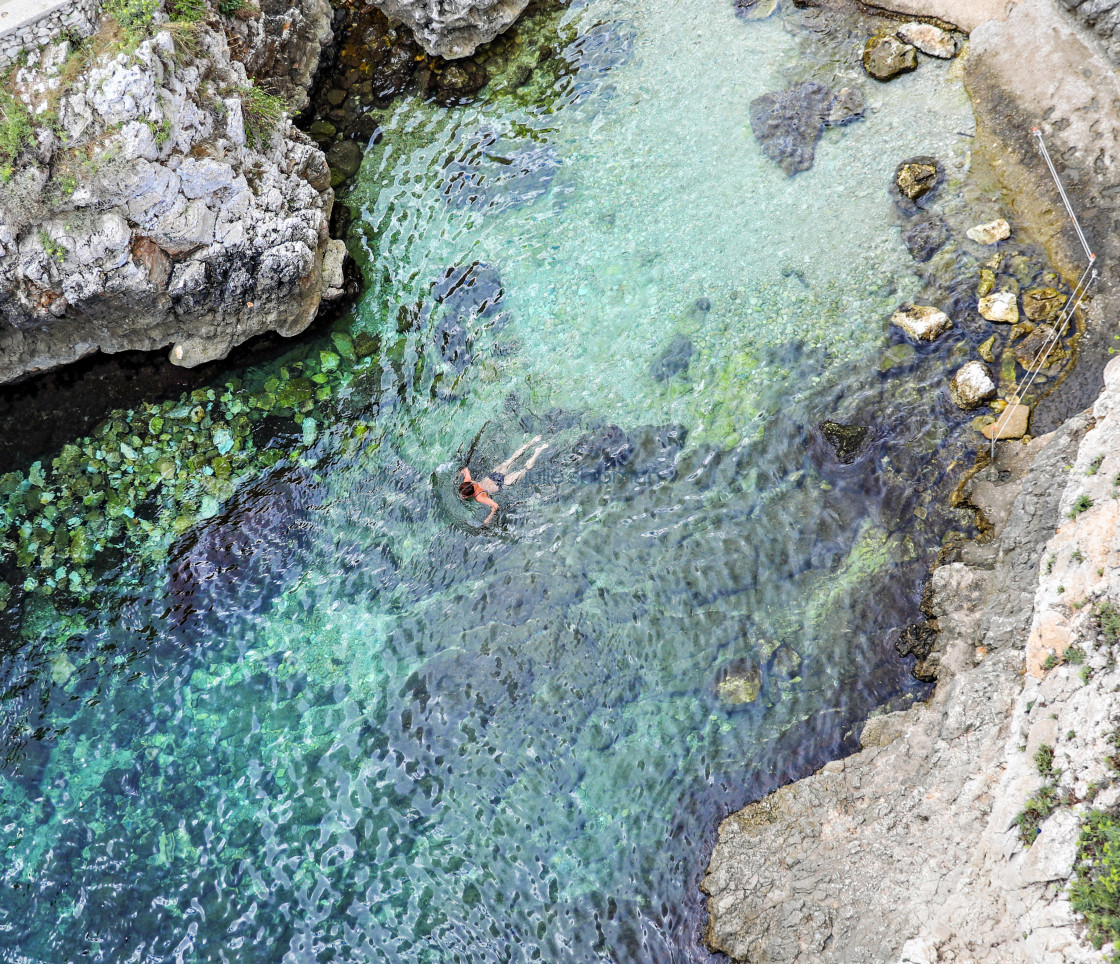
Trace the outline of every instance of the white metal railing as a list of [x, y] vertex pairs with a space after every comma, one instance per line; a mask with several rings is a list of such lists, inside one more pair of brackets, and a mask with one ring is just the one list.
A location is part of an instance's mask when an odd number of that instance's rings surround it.
[[1031, 130], [1037, 140], [1039, 149], [1061, 197], [1064, 206], [1087, 258], [1088, 263], [1054, 325], [1050, 335], [1038, 351], [1027, 371], [1028, 376], [1025, 385], [1016, 393], [995, 426], [991, 440], [991, 455], [994, 459], [996, 443], [1005, 423], [1017, 406], [1025, 403], [1026, 395], [1043, 367], [1048, 356], [1064, 335], [1065, 331], [1089, 288], [1099, 275], [1095, 266], [1096, 254], [1092, 251], [1043, 139], [1040, 129], [1036, 127]]

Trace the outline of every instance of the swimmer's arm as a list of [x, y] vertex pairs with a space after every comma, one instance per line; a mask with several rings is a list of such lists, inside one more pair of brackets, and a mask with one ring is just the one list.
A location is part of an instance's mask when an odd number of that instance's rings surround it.
[[480, 492], [476, 495], [476, 500], [480, 503], [491, 507], [491, 511], [485, 520], [483, 524], [489, 524], [495, 513], [499, 507], [497, 503], [484, 493]]
[[463, 480], [467, 482], [471, 482], [472, 480], [469, 468], [465, 467], [459, 471], [459, 475], [463, 476]]

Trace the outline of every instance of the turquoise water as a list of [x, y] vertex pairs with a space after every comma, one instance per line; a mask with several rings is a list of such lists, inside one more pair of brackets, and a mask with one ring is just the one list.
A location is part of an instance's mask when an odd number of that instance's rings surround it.
[[[962, 449], [940, 400], [946, 359], [928, 353], [902, 381], [878, 372], [889, 312], [921, 287], [888, 216], [887, 182], [900, 158], [936, 152], [956, 179], [966, 172], [971, 113], [952, 66], [933, 63], [887, 87], [867, 86], [846, 52], [792, 32], [781, 19], [744, 24], [725, 2], [600, 2], [538, 17], [522, 38], [525, 55], [556, 51], [524, 86], [499, 75], [479, 103], [450, 110], [404, 98], [386, 112], [352, 194], [353, 243], [367, 279], [360, 305], [335, 331], [381, 338], [373, 359], [340, 358], [326, 335], [272, 366], [242, 373], [247, 387], [302, 371], [350, 369], [295, 419], [262, 417], [253, 431], [277, 463], [201, 508], [203, 521], [113, 560], [98, 609], [25, 599], [17, 619], [9, 609], [0, 717], [5, 739], [0, 784], [0, 961], [702, 961], [699, 880], [719, 815], [835, 753], [872, 708], [916, 695], [888, 635], [916, 617], [921, 577], [952, 518], [936, 502]], [[746, 119], [751, 98], [809, 75], [866, 88], [869, 117], [823, 137], [813, 169], [790, 180], [760, 154]], [[503, 508], [492, 526], [455, 496], [454, 473], [465, 460], [481, 476], [536, 433], [550, 441], [539, 472], [498, 495]], [[867, 455], [851, 466], [831, 460], [812, 426], [829, 417], [875, 425]], [[619, 465], [591, 453], [587, 438], [611, 437]]]

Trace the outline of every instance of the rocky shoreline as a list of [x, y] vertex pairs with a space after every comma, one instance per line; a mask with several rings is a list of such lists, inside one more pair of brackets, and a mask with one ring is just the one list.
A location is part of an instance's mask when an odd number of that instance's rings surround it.
[[1079, 365], [1034, 412], [1031, 439], [1001, 442], [995, 460], [976, 471], [957, 493], [962, 504], [976, 508], [984, 538], [949, 548], [931, 580], [924, 623], [908, 631], [898, 648], [913, 652], [937, 687], [929, 703], [867, 721], [859, 753], [771, 794], [724, 820], [703, 887], [709, 898], [708, 946], [741, 961], [1058, 962], [1103, 959], [1092, 944], [1109, 938], [1074, 912], [1069, 881], [1088, 894], [1105, 864], [1082, 835], [1082, 824], [1097, 825], [1120, 800], [1115, 784], [1116, 635], [1108, 619], [1120, 594], [1120, 564], [1115, 543], [1120, 362], [1103, 371], [1114, 335], [1117, 208], [1107, 174], [1120, 132], [1110, 38], [1086, 4], [1080, 22], [1055, 0], [983, 4], [897, 0], [888, 4], [897, 14], [937, 19], [971, 31], [963, 63], [980, 130], [972, 163], [984, 166], [1010, 196], [1017, 226], [1038, 242], [1072, 285], [1086, 263], [1030, 132], [1040, 126], [1097, 253], [1101, 274], [1076, 345]]

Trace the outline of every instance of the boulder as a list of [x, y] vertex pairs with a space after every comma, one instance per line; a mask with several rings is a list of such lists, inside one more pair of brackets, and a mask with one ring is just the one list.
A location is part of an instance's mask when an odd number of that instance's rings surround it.
[[978, 305], [979, 313], [987, 320], [1000, 323], [1016, 324], [1019, 319], [1019, 314], [1016, 294], [1012, 291], [1002, 290], [979, 298]]
[[1064, 294], [1051, 287], [1028, 289], [1022, 296], [1023, 312], [1029, 320], [1039, 322], [1048, 322], [1053, 320], [1060, 314], [1068, 299]]
[[1001, 218], [987, 223], [975, 226], [967, 230], [966, 235], [972, 240], [983, 245], [989, 245], [997, 243], [1010, 237], [1011, 228], [1008, 222]]
[[758, 667], [752, 659], [734, 659], [723, 665], [717, 673], [715, 684], [716, 693], [721, 702], [730, 706], [738, 706], [753, 702], [758, 696], [761, 690], [761, 675]]
[[356, 174], [361, 165], [363, 155], [360, 145], [351, 140], [342, 140], [331, 145], [326, 155], [327, 162], [331, 171], [331, 186], [337, 187]]
[[778, 91], [765, 94], [753, 100], [750, 105], [750, 121], [752, 130], [765, 155], [776, 162], [787, 175], [791, 176], [812, 166], [817, 142], [828, 118], [835, 99], [833, 92], [822, 84], [807, 82]]
[[455, 59], [470, 56], [482, 44], [491, 40], [510, 26], [528, 5], [529, 0], [442, 0], [438, 4], [425, 0], [376, 0], [376, 6], [392, 19], [402, 22], [408, 26], [417, 41], [429, 55]]
[[995, 397], [997, 387], [988, 368], [980, 361], [970, 361], [957, 371], [949, 386], [950, 397], [956, 406], [966, 411], [974, 409]]
[[922, 306], [905, 303], [899, 307], [891, 317], [890, 324], [900, 328], [908, 335], [918, 341], [932, 341], [954, 326], [951, 319], [941, 310], [931, 306]]
[[956, 43], [951, 33], [932, 24], [916, 21], [901, 25], [894, 35], [904, 43], [915, 47], [924, 54], [942, 59], [952, 59], [957, 53]]
[[911, 72], [917, 68], [917, 52], [915, 47], [889, 34], [876, 34], [868, 40], [863, 53], [863, 64], [867, 73], [877, 81], [887, 81], [903, 73]]

